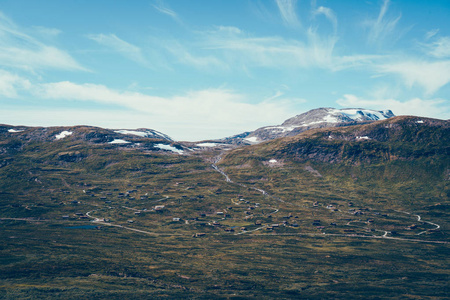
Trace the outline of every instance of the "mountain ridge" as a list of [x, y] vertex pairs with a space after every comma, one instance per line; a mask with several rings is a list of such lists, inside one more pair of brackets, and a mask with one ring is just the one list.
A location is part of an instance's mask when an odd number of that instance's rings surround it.
[[[265, 156], [271, 154], [276, 160], [288, 156], [302, 161], [313, 160], [330, 163], [347, 161], [353, 163], [358, 163], [362, 161], [407, 160], [424, 156], [443, 155], [450, 155], [450, 147], [445, 145], [450, 144], [450, 122], [446, 120], [409, 116], [398, 116], [376, 122], [351, 126], [328, 128], [317, 128], [305, 131], [297, 135], [264, 142], [252, 145], [248, 148], [249, 153], [266, 152]], [[239, 155], [242, 155], [243, 151], [239, 149]], [[233, 150], [229, 155], [233, 156]]]
[[243, 140], [251, 144], [282, 137], [293, 136], [305, 131], [316, 128], [333, 127], [356, 125], [358, 124], [367, 123], [390, 118], [395, 116], [391, 110], [385, 110], [379, 111], [360, 108], [351, 108], [337, 109], [329, 107], [327, 108], [317, 108], [295, 116], [284, 121], [281, 125], [261, 127], [247, 135]]

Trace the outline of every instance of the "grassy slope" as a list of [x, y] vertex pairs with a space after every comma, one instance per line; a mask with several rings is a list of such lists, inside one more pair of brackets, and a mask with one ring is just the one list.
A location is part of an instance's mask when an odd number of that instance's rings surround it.
[[[448, 244], [421, 243], [406, 241], [323, 235], [322, 232], [340, 234], [349, 229], [360, 235], [383, 234], [377, 231], [367, 233], [367, 229], [396, 230], [400, 238], [448, 241], [448, 181], [444, 180], [448, 159], [440, 146], [445, 145], [442, 134], [427, 146], [402, 145], [406, 141], [389, 141], [390, 156], [380, 156], [376, 150], [377, 145], [348, 142], [349, 153], [333, 163], [313, 159], [304, 160], [298, 152], [299, 147], [311, 143], [330, 145], [341, 150], [340, 141], [322, 142], [321, 136], [331, 132], [315, 131], [316, 135], [299, 137], [236, 150], [225, 157], [221, 165], [233, 179], [250, 187], [263, 188], [280, 199], [267, 197], [251, 189], [227, 183], [201, 157], [160, 154], [85, 143], [69, 139], [44, 144], [39, 142], [21, 144], [22, 150], [3, 151], [0, 160], [9, 163], [0, 169], [0, 218], [35, 218], [26, 220], [0, 220], [0, 297], [8, 299], [65, 298], [109, 299], [126, 298], [309, 298], [416, 298], [443, 299], [448, 295]], [[94, 210], [91, 216], [111, 219], [111, 223], [144, 230], [152, 234], [147, 234], [104, 225], [99, 229], [73, 229], [67, 227], [93, 224], [75, 214]], [[222, 230], [234, 226], [256, 229], [255, 220], [261, 220], [264, 226], [285, 221], [298, 223], [299, 227], [283, 226], [272, 231], [260, 230], [250, 234], [235, 235]], [[425, 219], [441, 224], [442, 230], [417, 236], [417, 231], [432, 229], [431, 225], [418, 223], [415, 217], [394, 210], [418, 213]], [[437, 148], [433, 155], [407, 159], [395, 159], [400, 151], [414, 151]], [[75, 162], [61, 161], [60, 152], [80, 152], [83, 158]], [[150, 208], [161, 203], [167, 207], [162, 213], [146, 212], [136, 215], [132, 209]], [[375, 158], [359, 164], [355, 163], [368, 151], [366, 146], [371, 145]], [[352, 216], [347, 209], [369, 207], [363, 216]], [[118, 193], [133, 189], [134, 200], [119, 197]], [[265, 163], [273, 157], [284, 164], [275, 166]], [[216, 211], [224, 211], [231, 216], [224, 220], [216, 215]], [[311, 222], [319, 218], [325, 229], [318, 229]], [[1, 143], [11, 145], [23, 143], [12, 138]], [[256, 202], [261, 204], [248, 215], [244, 213]], [[191, 238], [195, 232], [208, 233], [204, 238]], [[223, 227], [205, 226], [215, 220], [221, 222]], [[324, 207], [330, 203], [339, 209], [338, 213]], [[418, 230], [405, 230], [411, 223], [417, 223]], [[318, 171], [323, 177], [315, 177], [310, 168]], [[173, 222], [172, 217], [180, 217], [184, 222]], [[369, 217], [375, 220], [373, 224], [364, 224]], [[249, 203], [237, 200], [239, 194]], [[146, 193], [149, 199], [139, 200]]]

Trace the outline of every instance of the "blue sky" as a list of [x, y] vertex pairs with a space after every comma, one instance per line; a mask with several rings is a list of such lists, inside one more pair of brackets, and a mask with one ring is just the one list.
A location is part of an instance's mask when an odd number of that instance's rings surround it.
[[0, 124], [52, 126], [59, 125], [91, 125], [112, 128], [152, 128], [163, 132], [178, 140], [199, 140], [229, 136], [267, 125], [276, 125], [293, 116], [318, 107], [390, 109], [397, 115], [414, 115], [444, 119], [450, 118], [450, 29], [448, 18], [450, 14], [450, 1], [380, 0], [367, 1], [275, 0], [150, 0], [144, 1], [0, 0]]

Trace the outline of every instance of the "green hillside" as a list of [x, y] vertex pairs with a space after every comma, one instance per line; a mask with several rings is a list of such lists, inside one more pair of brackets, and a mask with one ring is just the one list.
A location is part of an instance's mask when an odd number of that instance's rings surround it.
[[[399, 117], [365, 125], [308, 131], [297, 136], [230, 150], [190, 151], [185, 144], [143, 137], [127, 137], [128, 144], [110, 144], [117, 137], [111, 131], [89, 127], [53, 128], [22, 128], [20, 132], [9, 132], [7, 124], [0, 128], [0, 298], [9, 299], [119, 299], [189, 298], [196, 299], [325, 299], [365, 298], [370, 299], [445, 299], [448, 295], [448, 268], [450, 207], [449, 196], [449, 122], [415, 117]], [[54, 136], [65, 129], [74, 133], [57, 141]], [[183, 150], [183, 154], [158, 148], [160, 144]]]

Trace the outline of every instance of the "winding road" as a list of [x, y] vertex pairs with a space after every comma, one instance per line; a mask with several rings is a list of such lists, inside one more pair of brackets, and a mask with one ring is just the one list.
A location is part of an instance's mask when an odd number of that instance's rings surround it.
[[[336, 236], [357, 238], [380, 239], [384, 239], [404, 241], [413, 242], [428, 243], [449, 244], [449, 242], [443, 241], [422, 240], [418, 239], [410, 239], [397, 237], [387, 236], [391, 232], [383, 230], [377, 230], [385, 233], [382, 235], [369, 235], [347, 234], [332, 234], [323, 232], [319, 234], [309, 233], [288, 234], [280, 233], [275, 233], [267, 236], [286, 235], [293, 235], [316, 236]], [[222, 158], [222, 153], [214, 159], [214, 162], [211, 166], [213, 169], [224, 176], [227, 183], [234, 184], [242, 187], [249, 188], [244, 184], [235, 182], [231, 180], [228, 174], [227, 174], [217, 166], [217, 162], [218, 164]], [[296, 204], [287, 202], [277, 197], [269, 195], [265, 190], [258, 188], [250, 187], [252, 189], [257, 191], [261, 193], [265, 196], [267, 196], [280, 202], [297, 206], [304, 207]], [[433, 230], [440, 229], [440, 225], [433, 223], [429, 221], [425, 221], [421, 220], [421, 216], [415, 214], [417, 220], [437, 227]], [[237, 233], [234, 235], [250, 234], [258, 230], [260, 230], [266, 227], [265, 225], [253, 230], [249, 231], [245, 231]], [[398, 212], [412, 215], [411, 213], [400, 211], [396, 211]], [[417, 235], [420, 235], [429, 231], [429, 230], [418, 233]], [[279, 210], [277, 208], [276, 212]]]

